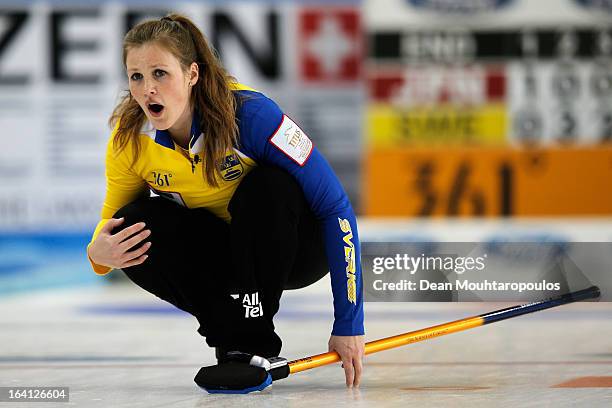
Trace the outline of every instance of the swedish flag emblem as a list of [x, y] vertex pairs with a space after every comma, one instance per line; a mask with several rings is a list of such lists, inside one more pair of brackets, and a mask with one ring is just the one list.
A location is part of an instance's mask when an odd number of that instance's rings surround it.
[[230, 181], [238, 179], [244, 172], [242, 164], [236, 154], [230, 154], [225, 157], [220, 165], [220, 171], [222, 178], [226, 181]]

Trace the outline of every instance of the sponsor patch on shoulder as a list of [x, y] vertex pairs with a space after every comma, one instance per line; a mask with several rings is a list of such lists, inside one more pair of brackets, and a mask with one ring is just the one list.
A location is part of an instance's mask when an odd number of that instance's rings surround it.
[[280, 150], [302, 167], [311, 154], [313, 147], [313, 143], [303, 131], [287, 116], [283, 114], [283, 119], [281, 124], [277, 131], [270, 137], [269, 141]]

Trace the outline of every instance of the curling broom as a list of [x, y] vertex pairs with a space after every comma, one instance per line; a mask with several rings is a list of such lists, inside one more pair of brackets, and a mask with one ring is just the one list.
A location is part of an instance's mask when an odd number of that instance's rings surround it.
[[[257, 358], [265, 361], [267, 367], [259, 364], [243, 365], [239, 371], [233, 370], [230, 366], [220, 365], [202, 368], [196, 376], [195, 381], [198, 385], [210, 393], [246, 393], [260, 390], [270, 385], [273, 381], [285, 378], [292, 374], [341, 361], [340, 357], [337, 352], [328, 352], [287, 362], [284, 358], [277, 357], [268, 359]], [[365, 343], [365, 355], [442, 336], [534, 312], [584, 300], [600, 298], [600, 290], [596, 285], [585, 289], [534, 302], [498, 310], [483, 314], [454, 321]]]
[[[369, 342], [365, 346], [365, 355], [385, 350], [469, 329], [530, 313], [584, 300], [600, 298], [600, 290], [596, 285], [589, 288], [526, 304], [511, 307], [430, 327]], [[339, 353], [333, 352], [328, 352], [291, 361], [287, 363], [289, 369], [287, 375], [340, 361]]]

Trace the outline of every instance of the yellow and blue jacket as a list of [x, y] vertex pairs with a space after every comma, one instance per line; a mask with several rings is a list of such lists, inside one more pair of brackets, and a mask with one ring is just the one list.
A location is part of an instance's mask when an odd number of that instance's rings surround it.
[[[141, 151], [132, 167], [133, 153], [131, 143], [117, 155], [113, 147], [114, 130], [109, 141], [106, 154], [106, 195], [99, 222], [92, 237], [92, 243], [102, 227], [120, 208], [149, 191], [190, 208], [204, 207], [227, 222], [231, 222], [227, 206], [242, 178], [256, 165], [265, 164], [282, 168], [295, 178], [303, 190], [308, 203], [322, 226], [334, 297], [334, 323], [332, 335], [364, 335], [360, 249], [355, 216], [348, 198], [332, 169], [304, 132], [287, 116], [283, 113], [276, 103], [261, 93], [236, 83], [232, 89], [239, 102], [236, 114], [239, 126], [239, 145], [226, 156], [220, 167], [219, 187], [211, 187], [205, 180], [201, 163], [204, 136], [200, 132], [197, 118], [193, 122], [188, 151], [175, 144], [167, 131], [144, 128], [140, 135]], [[92, 263], [93, 270], [99, 274], [107, 274], [110, 268]]]

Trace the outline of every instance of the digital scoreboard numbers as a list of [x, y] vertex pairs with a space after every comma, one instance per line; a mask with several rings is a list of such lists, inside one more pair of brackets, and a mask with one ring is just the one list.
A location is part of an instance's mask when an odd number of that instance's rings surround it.
[[521, 60], [509, 62], [508, 73], [511, 90], [508, 101], [512, 119], [512, 126], [509, 133], [512, 142], [523, 144], [531, 144], [535, 143], [569, 145], [599, 144], [609, 142], [611, 137], [612, 101], [612, 42], [609, 30], [605, 29], [599, 31], [586, 29], [551, 32], [540, 32], [538, 36], [532, 32], [524, 32], [522, 36], [523, 54]]
[[[508, 144], [599, 144], [610, 140], [612, 112], [612, 26], [603, 27], [575, 27], [548, 29], [459, 30], [389, 31], [373, 32], [370, 36], [371, 49], [370, 94], [376, 103], [386, 103], [404, 108], [441, 106], [449, 102], [458, 109], [478, 109], [502, 102], [509, 117], [503, 137]], [[414, 71], [420, 71], [422, 78], [430, 77], [445, 69], [448, 75], [473, 86], [476, 72], [481, 72], [480, 88], [485, 90], [491, 83], [487, 71], [499, 72], [500, 80], [507, 87], [502, 93], [484, 92], [479, 100], [452, 100], [455, 84], [445, 91], [447, 98], [432, 99], [431, 95], [415, 93]], [[486, 133], [473, 135], [472, 139], [488, 141], [499, 137]], [[387, 91], [381, 94], [381, 82], [386, 80]], [[429, 83], [434, 88], [440, 84], [430, 79]], [[456, 73], [463, 69], [461, 76]]]

